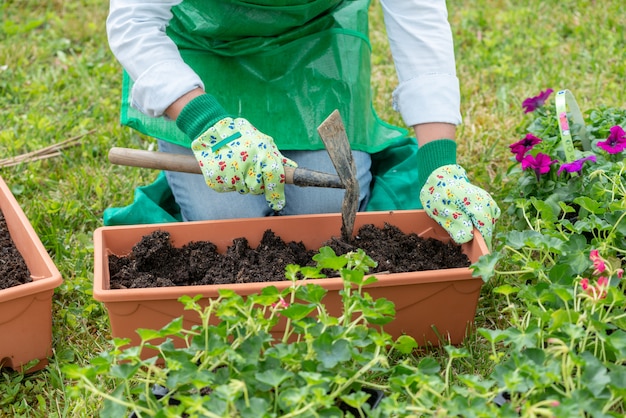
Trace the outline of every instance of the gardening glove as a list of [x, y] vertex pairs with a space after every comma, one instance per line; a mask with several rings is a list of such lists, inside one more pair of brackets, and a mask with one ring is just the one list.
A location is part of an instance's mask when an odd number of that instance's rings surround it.
[[419, 180], [421, 185], [420, 200], [424, 209], [430, 217], [436, 221], [450, 234], [454, 241], [460, 244], [470, 241], [473, 237], [473, 228], [476, 227], [490, 248], [495, 223], [500, 215], [500, 209], [489, 193], [469, 182], [465, 169], [456, 164], [456, 143], [451, 140], [438, 140], [425, 144], [418, 152], [419, 167], [420, 171]]
[[269, 207], [277, 212], [285, 206], [285, 177], [284, 164], [296, 168], [296, 163], [283, 156], [276, 147], [272, 138], [259, 131], [244, 118], [231, 118], [211, 95], [205, 94], [194, 99], [184, 107], [177, 119], [177, 126], [192, 139], [191, 148], [200, 166], [207, 185], [217, 192], [237, 191], [242, 194], [250, 193], [257, 195], [264, 194]]

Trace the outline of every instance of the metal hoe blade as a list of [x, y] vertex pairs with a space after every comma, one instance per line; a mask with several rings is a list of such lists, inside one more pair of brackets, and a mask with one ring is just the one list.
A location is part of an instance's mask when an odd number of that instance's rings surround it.
[[345, 193], [342, 205], [342, 226], [341, 230], [342, 238], [346, 241], [350, 239], [352, 235], [359, 202], [359, 187], [356, 177], [356, 170], [354, 161], [344, 124], [338, 110], [334, 110], [327, 118], [317, 129], [320, 136], [323, 141], [339, 177], [344, 185]]

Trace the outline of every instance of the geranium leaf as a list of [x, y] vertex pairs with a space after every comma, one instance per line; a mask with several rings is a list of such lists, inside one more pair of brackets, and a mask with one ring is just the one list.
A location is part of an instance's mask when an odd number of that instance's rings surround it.
[[317, 353], [318, 359], [322, 362], [323, 366], [330, 369], [336, 366], [340, 362], [347, 361], [351, 358], [349, 342], [343, 338], [335, 340], [333, 338], [328, 332], [323, 332], [313, 343], [313, 347]]
[[626, 359], [626, 332], [621, 329], [616, 330], [607, 337], [607, 340], [610, 346], [612, 347], [616, 357], [615, 362], [618, 363], [623, 363]]
[[586, 196], [581, 196], [574, 199], [574, 203], [578, 204], [582, 208], [593, 214], [603, 214], [606, 210], [602, 207], [602, 203], [594, 200]]
[[552, 312], [551, 315], [550, 331], [556, 331], [560, 329], [565, 324], [572, 323], [576, 323], [580, 315], [578, 312], [572, 311], [568, 311], [564, 309], [559, 309]]
[[[113, 399], [109, 398], [105, 398], [103, 403], [103, 407], [100, 413], [100, 418], [116, 418], [126, 416], [127, 408], [126, 406], [121, 404], [124, 400], [124, 395], [126, 387], [125, 385], [119, 385], [110, 395]], [[114, 401], [119, 399], [119, 402]]]
[[476, 331], [491, 343], [496, 343], [504, 340], [508, 337], [507, 336], [504, 332], [505, 331], [494, 329], [495, 330], [484, 328], [480, 328]]
[[333, 249], [328, 246], [320, 248], [318, 254], [313, 255], [313, 260], [317, 262], [317, 266], [320, 268], [327, 268], [338, 271], [346, 265], [348, 261], [345, 256], [337, 256]]
[[478, 261], [470, 266], [470, 269], [472, 269], [472, 277], [481, 277], [484, 282], [488, 282], [495, 274], [495, 267], [498, 262], [502, 256], [500, 252], [493, 252], [479, 257]]
[[599, 397], [601, 393], [607, 389], [607, 385], [612, 381], [608, 375], [607, 369], [594, 355], [589, 352], [583, 352], [582, 356], [585, 362], [584, 369], [582, 377], [586, 384], [588, 389], [592, 392], [594, 396]]
[[519, 289], [520, 288], [507, 284], [496, 287], [493, 290], [494, 293], [501, 294], [506, 296], [510, 295], [519, 291]]
[[394, 348], [403, 354], [410, 354], [414, 349], [418, 347], [417, 343], [413, 337], [406, 335], [401, 335], [394, 343]]
[[503, 331], [510, 342], [519, 350], [523, 348], [530, 347], [535, 347], [537, 343], [537, 336], [540, 331], [535, 325], [530, 325], [526, 330], [522, 330], [515, 328], [509, 328]]
[[307, 316], [316, 309], [315, 305], [311, 304], [306, 305], [302, 304], [293, 304], [289, 306], [280, 310], [280, 314], [286, 317], [296, 321], [301, 319]]
[[296, 292], [296, 296], [303, 301], [311, 303], [316, 305], [321, 303], [324, 297], [328, 292], [328, 291], [321, 286], [314, 284], [309, 283], [306, 286], [298, 288]]
[[287, 379], [291, 378], [294, 374], [290, 371], [279, 368], [273, 368], [267, 370], [263, 372], [257, 372], [255, 375], [256, 379], [263, 383], [273, 387], [278, 387], [281, 383]]
[[430, 357], [422, 358], [418, 364], [418, 369], [423, 373], [429, 375], [433, 375], [438, 373], [441, 369], [440, 365], [434, 358]]

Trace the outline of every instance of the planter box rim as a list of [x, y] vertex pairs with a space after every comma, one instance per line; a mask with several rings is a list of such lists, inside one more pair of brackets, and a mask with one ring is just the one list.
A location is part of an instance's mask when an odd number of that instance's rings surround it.
[[[159, 230], [166, 230], [175, 225], [208, 225], [216, 223], [225, 224], [240, 223], [243, 219], [228, 219], [226, 220], [200, 221], [193, 221], [181, 223], [165, 223], [130, 225], [107, 226], [99, 227], [94, 231], [95, 253], [96, 253], [93, 298], [98, 301], [107, 302], [134, 301], [139, 294], [151, 300], [162, 300], [176, 298], [186, 295], [190, 296], [201, 295], [205, 297], [216, 297], [220, 289], [231, 289], [242, 295], [247, 295], [260, 292], [265, 287], [274, 286], [281, 290], [290, 286], [292, 281], [286, 280], [280, 280], [264, 282], [200, 285], [160, 287], [129, 289], [109, 289], [109, 283], [103, 283], [104, 272], [108, 270], [108, 266], [102, 265], [104, 259], [97, 254], [97, 250], [105, 250], [97, 246], [104, 241], [103, 234], [109, 231], [135, 230], [145, 232]], [[399, 286], [411, 283], [432, 283], [449, 281], [448, 277], [452, 274], [460, 281], [483, 280], [479, 277], [474, 277], [468, 267], [455, 268], [391, 274], [387, 273], [371, 274], [377, 278], [378, 282], [368, 285], [366, 289], [380, 287]], [[293, 220], [304, 219], [313, 219], [336, 218], [341, 215], [337, 213], [324, 213], [326, 214], [296, 215], [286, 217], [248, 218], [243, 221], [273, 220], [289, 218]], [[342, 278], [312, 279], [306, 280], [310, 283], [322, 283], [329, 289], [338, 290], [343, 288]], [[488, 252], [486, 244], [478, 230], [474, 229], [474, 244], [484, 253]], [[362, 212], [368, 215], [391, 214], [408, 214], [425, 211], [419, 210]], [[429, 228], [418, 235], [423, 235], [433, 228]], [[415, 275], [420, 273], [424, 275], [416, 280]], [[471, 241], [460, 246], [464, 247], [470, 245]], [[115, 254], [122, 257], [127, 254]], [[272, 229], [270, 224], [267, 229]]]
[[[37, 253], [44, 255], [41, 260], [45, 265], [47, 275], [35, 274], [31, 271], [32, 282], [27, 283], [0, 290], [0, 303], [20, 297], [31, 295], [58, 287], [63, 281], [62, 277], [58, 269], [44, 247], [39, 237], [6, 183], [0, 175], [0, 191], [4, 198], [0, 202], [0, 208], [4, 212], [12, 208], [12, 215], [16, 217], [22, 225], [29, 241], [31, 241]], [[9, 215], [5, 212], [5, 219]]]

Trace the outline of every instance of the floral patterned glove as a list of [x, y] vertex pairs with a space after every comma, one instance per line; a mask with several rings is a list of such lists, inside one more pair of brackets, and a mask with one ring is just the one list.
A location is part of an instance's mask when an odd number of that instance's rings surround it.
[[483, 237], [490, 249], [494, 225], [500, 215], [500, 210], [496, 203], [488, 192], [470, 183], [465, 170], [457, 164], [449, 164], [437, 168], [430, 174], [420, 192], [420, 197], [424, 210], [450, 234], [454, 241], [460, 244], [470, 241], [473, 237], [473, 228], [476, 227]]
[[297, 167], [296, 163], [284, 157], [278, 150], [272, 138], [259, 131], [245, 119], [227, 117], [220, 120], [192, 142], [192, 150], [199, 163], [208, 186], [219, 192], [237, 191], [242, 194], [264, 194], [268, 205], [275, 211], [281, 210], [285, 204], [284, 186], [285, 182], [284, 165]]

